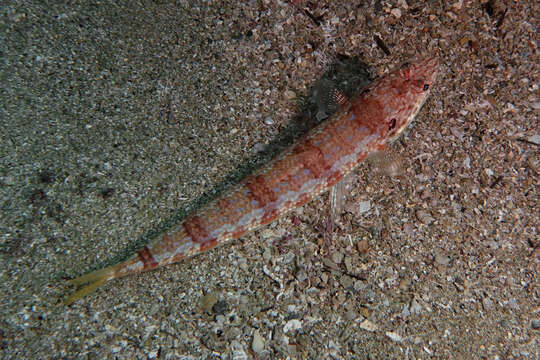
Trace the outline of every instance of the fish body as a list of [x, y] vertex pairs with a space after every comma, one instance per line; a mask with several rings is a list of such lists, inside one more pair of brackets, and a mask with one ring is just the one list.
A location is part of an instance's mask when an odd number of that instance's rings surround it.
[[437, 75], [438, 60], [434, 58], [405, 65], [375, 82], [349, 101], [339, 95], [340, 108], [337, 113], [313, 129], [287, 150], [224, 194], [157, 238], [125, 261], [72, 280], [72, 284], [83, 287], [65, 299], [65, 303], [70, 304], [95, 289], [108, 280], [152, 269], [179, 261], [244, 235], [276, 219], [292, 209], [303, 205], [338, 182], [350, 172], [372, 152], [381, 149], [401, 133], [416, 115], [427, 97]]

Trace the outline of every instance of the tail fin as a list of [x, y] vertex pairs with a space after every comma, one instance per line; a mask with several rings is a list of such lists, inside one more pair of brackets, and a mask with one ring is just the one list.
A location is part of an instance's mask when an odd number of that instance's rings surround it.
[[70, 284], [78, 287], [83, 286], [76, 291], [64, 299], [64, 303], [66, 306], [71, 304], [79, 299], [96, 290], [100, 286], [107, 281], [115, 277], [115, 270], [116, 266], [113, 265], [87, 274], [69, 281]]

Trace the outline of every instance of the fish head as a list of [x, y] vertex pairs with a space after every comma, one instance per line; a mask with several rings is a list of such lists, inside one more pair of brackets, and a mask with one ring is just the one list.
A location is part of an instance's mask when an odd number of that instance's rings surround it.
[[377, 88], [380, 98], [380, 102], [383, 108], [383, 124], [381, 124], [383, 128], [384, 143], [389, 143], [396, 139], [407, 127], [418, 113], [429, 94], [433, 86], [437, 75], [439, 63], [437, 57], [406, 64], [383, 79]]

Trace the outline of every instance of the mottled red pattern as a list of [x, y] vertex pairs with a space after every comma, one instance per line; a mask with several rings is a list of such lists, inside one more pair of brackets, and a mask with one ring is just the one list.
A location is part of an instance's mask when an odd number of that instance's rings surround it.
[[216, 238], [214, 238], [202, 244], [201, 245], [199, 250], [200, 252], [205, 251], [214, 247], [218, 244], [218, 242]]
[[298, 207], [303, 205], [309, 201], [310, 201], [312, 197], [307, 194], [302, 194], [294, 204], [294, 207]]
[[272, 221], [291, 209], [304, 204], [339, 181], [365, 158], [371, 152], [382, 148], [389, 142], [395, 139], [410, 122], [423, 104], [436, 77], [438, 62], [435, 58], [403, 67], [383, 77], [349, 102], [344, 97], [340, 98], [341, 109], [333, 116], [315, 128], [285, 152], [255, 173], [245, 179], [236, 187], [157, 239], [153, 243], [139, 251], [136, 257], [115, 266], [113, 278], [171, 263], [193, 255], [240, 236]]
[[320, 148], [312, 144], [312, 140], [307, 140], [294, 148], [293, 153], [298, 156], [299, 161], [303, 164], [305, 168], [311, 171], [316, 178], [321, 177], [324, 172], [330, 169], [331, 165], [326, 162], [324, 158], [324, 154]]
[[260, 221], [260, 225], [265, 225], [273, 221], [278, 218], [280, 214], [277, 208], [272, 208], [274, 209], [270, 209], [266, 210]]
[[233, 238], [237, 238], [241, 236], [246, 233], [246, 229], [242, 226], [240, 226], [232, 233], [231, 237]]
[[258, 202], [258, 207], [263, 207], [267, 204], [276, 201], [276, 195], [266, 184], [266, 180], [264, 176], [260, 175], [249, 177], [245, 184], [246, 188], [250, 190], [247, 193], [247, 197], [254, 200]]
[[207, 231], [201, 222], [201, 218], [198, 216], [192, 216], [184, 221], [183, 226], [186, 232], [193, 242], [200, 244], [204, 244], [210, 240], [210, 237]]
[[158, 266], [158, 264], [155, 260], [147, 247], [146, 246], [139, 250], [138, 252], [138, 256], [140, 260], [143, 264], [143, 270], [149, 270], [154, 268]]

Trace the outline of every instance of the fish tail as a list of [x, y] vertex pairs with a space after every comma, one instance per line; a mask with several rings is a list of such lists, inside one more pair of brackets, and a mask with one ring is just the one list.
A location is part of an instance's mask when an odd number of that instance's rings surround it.
[[70, 284], [80, 288], [68, 296], [63, 301], [65, 305], [69, 305], [81, 298], [93, 292], [100, 286], [104, 283], [116, 277], [115, 275], [117, 267], [117, 265], [113, 265], [108, 267], [97, 270], [71, 280], [69, 280], [69, 285]]

